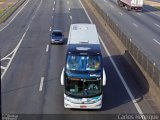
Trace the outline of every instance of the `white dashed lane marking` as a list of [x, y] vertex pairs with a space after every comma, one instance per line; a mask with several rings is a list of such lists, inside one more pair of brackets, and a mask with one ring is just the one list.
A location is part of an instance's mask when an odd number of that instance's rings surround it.
[[40, 85], [39, 90], [41, 92], [43, 88], [44, 77], [41, 77]]
[[137, 27], [139, 26], [135, 23], [131, 23], [136, 27]]
[[160, 44], [160, 42], [159, 42], [155, 39], [152, 40], [155, 41], [159, 46]]
[[46, 51], [47, 53], [49, 49], [49, 45], [47, 44], [46, 49]]

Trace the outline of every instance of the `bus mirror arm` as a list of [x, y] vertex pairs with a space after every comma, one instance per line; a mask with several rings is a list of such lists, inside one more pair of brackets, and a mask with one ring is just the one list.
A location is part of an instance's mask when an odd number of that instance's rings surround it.
[[103, 86], [107, 85], [106, 84], [106, 74], [104, 68], [103, 70]]
[[64, 67], [61, 74], [61, 85], [64, 85]]

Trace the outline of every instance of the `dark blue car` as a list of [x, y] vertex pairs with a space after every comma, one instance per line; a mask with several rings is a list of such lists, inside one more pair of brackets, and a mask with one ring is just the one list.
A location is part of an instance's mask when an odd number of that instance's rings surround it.
[[63, 38], [64, 35], [63, 35], [61, 30], [53, 30], [51, 36], [50, 34], [51, 38], [51, 44], [57, 44], [55, 43], [60, 44], [61, 43], [62, 45], [64, 41]]

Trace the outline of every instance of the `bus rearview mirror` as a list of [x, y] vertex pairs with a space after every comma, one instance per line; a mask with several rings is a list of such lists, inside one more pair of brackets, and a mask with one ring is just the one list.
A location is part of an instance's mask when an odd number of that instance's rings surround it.
[[64, 85], [64, 67], [61, 74], [61, 85]]

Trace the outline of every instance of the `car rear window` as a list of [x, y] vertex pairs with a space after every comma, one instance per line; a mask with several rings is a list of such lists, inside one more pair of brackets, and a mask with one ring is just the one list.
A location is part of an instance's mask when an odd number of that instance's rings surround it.
[[55, 36], [62, 36], [62, 33], [60, 32], [53, 32], [52, 35]]

